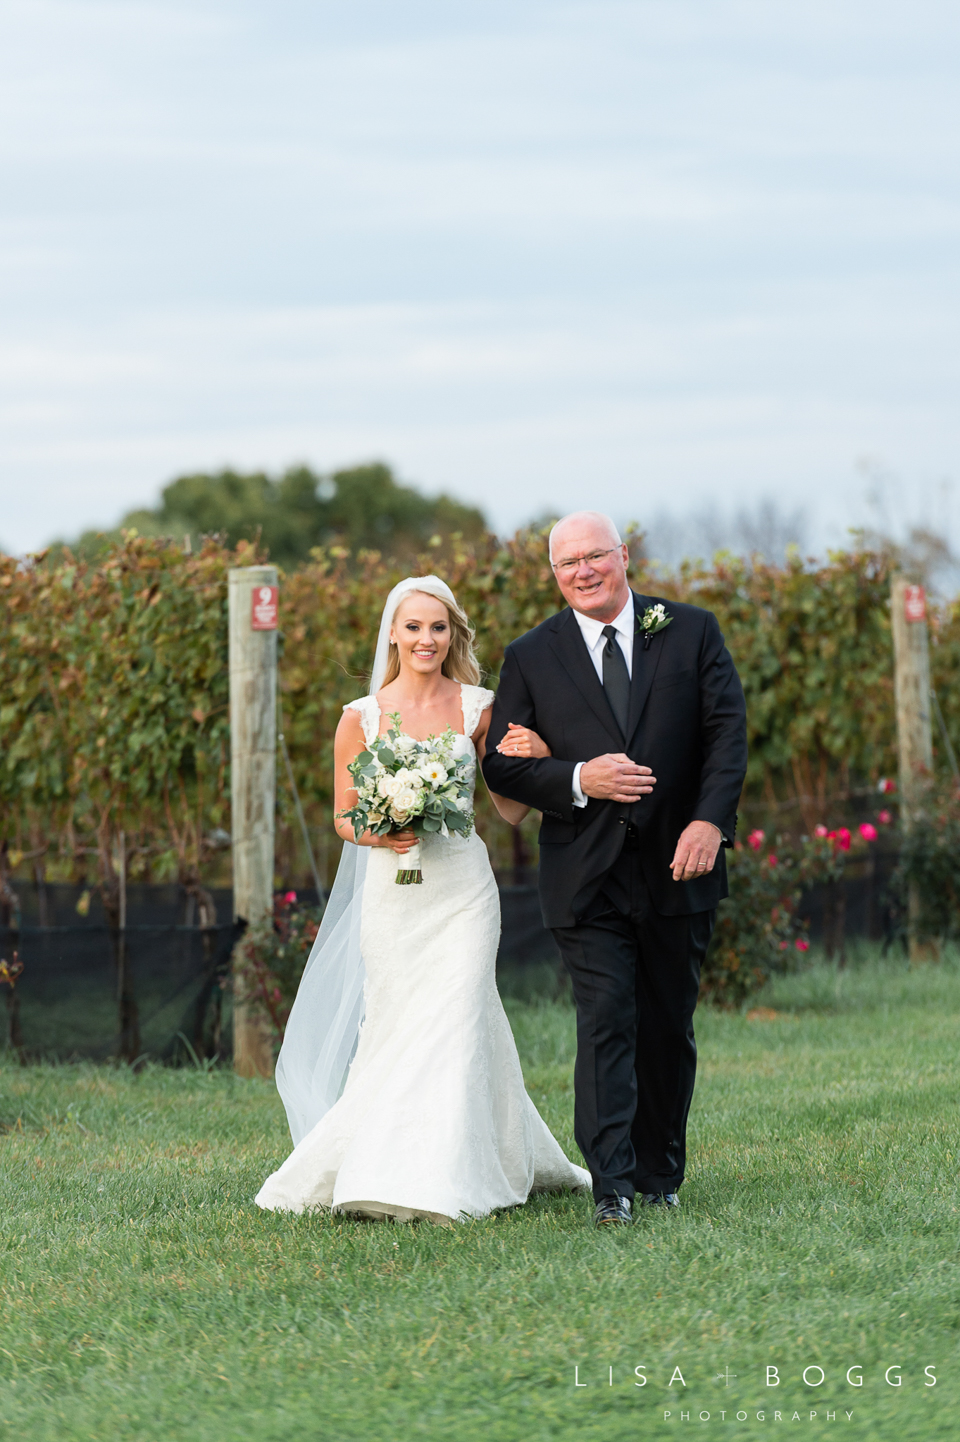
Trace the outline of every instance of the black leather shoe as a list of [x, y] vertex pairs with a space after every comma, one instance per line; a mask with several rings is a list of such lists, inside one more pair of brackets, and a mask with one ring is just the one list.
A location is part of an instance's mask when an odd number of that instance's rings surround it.
[[595, 1207], [593, 1222], [595, 1227], [631, 1225], [633, 1221], [631, 1202], [629, 1198], [622, 1197], [617, 1194], [602, 1197]]
[[654, 1192], [642, 1194], [642, 1206], [647, 1207], [655, 1207], [678, 1208], [680, 1204], [679, 1195], [675, 1192], [658, 1193]]

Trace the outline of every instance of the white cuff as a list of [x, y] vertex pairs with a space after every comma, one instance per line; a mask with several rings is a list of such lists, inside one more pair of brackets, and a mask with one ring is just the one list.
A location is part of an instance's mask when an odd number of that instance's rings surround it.
[[582, 768], [585, 763], [577, 763], [575, 767], [572, 779], [572, 789], [573, 803], [574, 807], [583, 808], [587, 806], [588, 800], [587, 796], [583, 792], [580, 783], [580, 775]]

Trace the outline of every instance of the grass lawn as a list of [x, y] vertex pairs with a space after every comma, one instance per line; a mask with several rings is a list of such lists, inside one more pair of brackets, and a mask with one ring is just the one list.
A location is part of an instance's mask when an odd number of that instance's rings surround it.
[[[448, 1230], [260, 1214], [251, 1198], [289, 1148], [283, 1113], [272, 1085], [190, 1070], [0, 1066], [0, 1439], [243, 1439], [472, 1439], [756, 1437], [783, 1435], [932, 1440], [960, 1436], [960, 1211], [958, 1207], [960, 966], [955, 958], [917, 972], [869, 957], [841, 974], [824, 965], [773, 984], [757, 1003], [780, 1015], [759, 1019], [703, 1011], [698, 1018], [701, 1069], [691, 1120], [692, 1161], [679, 1215], [644, 1214], [629, 1233], [594, 1234], [586, 1198], [536, 1198], [523, 1210]], [[565, 1002], [509, 1004], [531, 1095], [573, 1156], [572, 1132], [573, 1014]], [[804, 1385], [802, 1370], [823, 1368], [823, 1386]], [[777, 1367], [780, 1386], [766, 1387], [766, 1367]]]

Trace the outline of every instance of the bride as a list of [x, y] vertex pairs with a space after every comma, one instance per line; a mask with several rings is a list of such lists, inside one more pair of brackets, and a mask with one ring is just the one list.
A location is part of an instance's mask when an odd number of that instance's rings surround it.
[[[317, 1207], [374, 1218], [425, 1218], [442, 1223], [524, 1203], [532, 1191], [590, 1187], [590, 1173], [569, 1161], [525, 1092], [517, 1049], [494, 982], [500, 928], [499, 897], [485, 848], [479, 836], [431, 835], [421, 840], [423, 885], [395, 885], [398, 861], [416, 842], [411, 831], [354, 839], [351, 823], [339, 818], [335, 827], [346, 843], [338, 875], [290, 1017], [276, 1073], [295, 1148], [255, 1198], [260, 1208], [298, 1212]], [[335, 738], [336, 813], [356, 802], [348, 765], [399, 712], [403, 733], [421, 740], [454, 728], [455, 756], [482, 760], [494, 693], [481, 687], [468, 620], [443, 580], [431, 576], [405, 579], [391, 591], [384, 609], [369, 694], [346, 705]], [[528, 808], [494, 795], [499, 814], [515, 826]], [[546, 749], [534, 733], [515, 728], [513, 747]]]

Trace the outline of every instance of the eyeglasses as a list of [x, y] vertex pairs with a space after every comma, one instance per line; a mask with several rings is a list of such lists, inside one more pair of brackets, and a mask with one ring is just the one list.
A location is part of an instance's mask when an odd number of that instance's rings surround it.
[[557, 563], [551, 563], [552, 567], [559, 578], [566, 579], [572, 577], [583, 562], [596, 569], [606, 556], [615, 552], [619, 552], [621, 548], [619, 545], [605, 550], [595, 551], [583, 556], [564, 559]]

